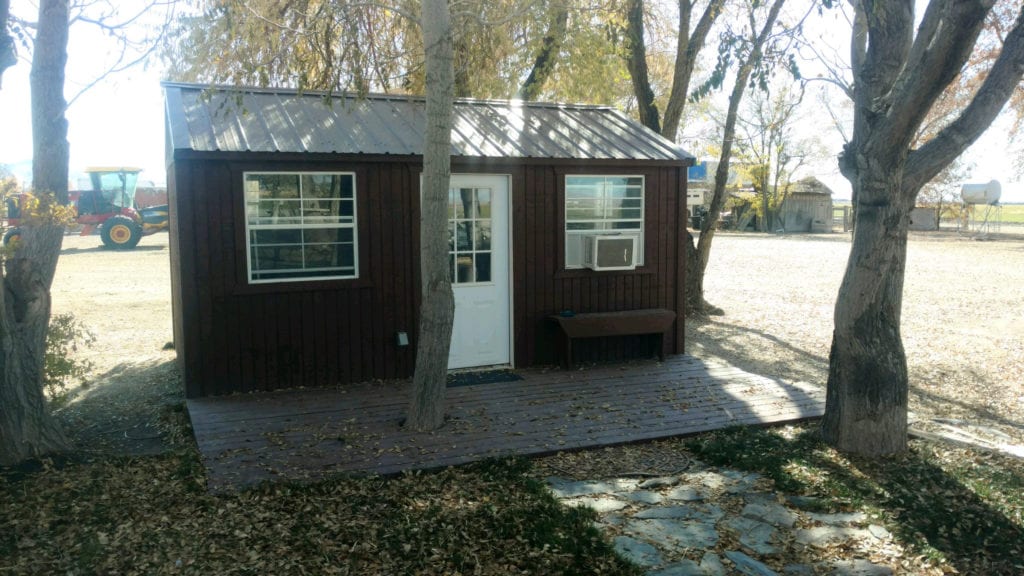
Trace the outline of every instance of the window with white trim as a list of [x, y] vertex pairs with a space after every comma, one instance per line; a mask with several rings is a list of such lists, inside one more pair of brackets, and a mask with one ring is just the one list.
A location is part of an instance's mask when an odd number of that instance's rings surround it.
[[601, 234], [632, 236], [636, 238], [636, 265], [642, 265], [644, 260], [643, 230], [644, 216], [644, 178], [640, 176], [607, 176], [567, 175], [565, 179], [565, 268], [582, 268], [584, 239], [586, 235]]
[[264, 173], [249, 172], [244, 174], [244, 189], [249, 283], [260, 283], [322, 279], [349, 279], [358, 277], [358, 261], [355, 186], [355, 174], [342, 172]]

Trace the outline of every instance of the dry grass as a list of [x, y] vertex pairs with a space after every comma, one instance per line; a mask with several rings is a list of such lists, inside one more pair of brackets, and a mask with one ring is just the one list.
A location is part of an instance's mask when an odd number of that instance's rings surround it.
[[[966, 420], [990, 426], [1021, 440], [1024, 431], [1024, 236], [998, 235], [986, 242], [964, 239], [951, 232], [913, 233], [908, 250], [902, 330], [911, 378], [911, 410], [918, 419], [944, 418]], [[687, 352], [700, 357], [717, 357], [751, 371], [789, 380], [825, 385], [831, 336], [833, 307], [851, 244], [847, 235], [781, 236], [746, 234], [720, 234], [715, 238], [706, 283], [707, 299], [724, 309], [726, 315], [687, 325]]]

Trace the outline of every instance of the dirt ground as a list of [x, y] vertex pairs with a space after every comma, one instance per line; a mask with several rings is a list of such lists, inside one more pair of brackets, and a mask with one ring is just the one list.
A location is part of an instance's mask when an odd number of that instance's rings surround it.
[[171, 412], [180, 413], [182, 396], [172, 349], [164, 349], [173, 341], [168, 234], [164, 232], [143, 238], [135, 250], [121, 252], [104, 249], [99, 236], [65, 236], [52, 292], [52, 314], [71, 313], [96, 336], [95, 344], [77, 352], [80, 358], [92, 362], [94, 368], [85, 385], [71, 390], [69, 403], [59, 411], [80, 450], [85, 452], [142, 454], [162, 452], [170, 442], [184, 441], [167, 416]]
[[[949, 232], [914, 232], [909, 243], [901, 330], [911, 378], [911, 411], [918, 420], [950, 419], [993, 428], [995, 437], [1001, 432], [1020, 440], [1024, 437], [1024, 235], [1000, 234], [980, 242]], [[826, 383], [834, 304], [851, 245], [848, 234], [779, 236], [747, 234], [721, 234], [714, 239], [705, 289], [709, 301], [725, 310], [725, 315], [687, 326], [687, 352], [697, 356], [715, 356], [760, 374], [821, 385]]]
[[[908, 256], [903, 317], [903, 334], [912, 383], [911, 410], [919, 420], [952, 419], [978, 424], [1019, 441], [1024, 439], [1024, 235], [1002, 234], [977, 242], [950, 232], [912, 233]], [[71, 403], [62, 412], [83, 448], [143, 453], [160, 450], [167, 411], [180, 410], [181, 393], [172, 350], [163, 349], [172, 341], [168, 236], [162, 233], [144, 238], [135, 251], [119, 252], [102, 249], [99, 237], [66, 236], [53, 291], [53, 313], [72, 312], [96, 334], [96, 344], [80, 353], [96, 365], [88, 387], [73, 392]], [[721, 233], [715, 238], [706, 283], [706, 296], [726, 313], [701, 322], [687, 322], [687, 352], [698, 357], [715, 357], [763, 375], [825, 386], [833, 307], [850, 247], [849, 235], [774, 235]]]

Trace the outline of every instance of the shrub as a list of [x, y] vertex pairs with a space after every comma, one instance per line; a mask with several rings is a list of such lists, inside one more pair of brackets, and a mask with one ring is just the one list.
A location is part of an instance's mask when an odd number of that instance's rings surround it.
[[44, 360], [43, 381], [44, 389], [51, 401], [60, 403], [65, 399], [69, 385], [75, 381], [81, 382], [83, 386], [87, 384], [85, 378], [94, 366], [91, 361], [74, 357], [80, 347], [90, 347], [95, 341], [96, 337], [88, 328], [71, 313], [55, 315], [51, 318], [47, 335]]

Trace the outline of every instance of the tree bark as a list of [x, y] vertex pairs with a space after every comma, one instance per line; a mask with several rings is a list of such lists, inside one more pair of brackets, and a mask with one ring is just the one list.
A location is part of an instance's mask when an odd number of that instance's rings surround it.
[[645, 126], [657, 133], [661, 134], [660, 115], [654, 100], [655, 96], [650, 84], [648, 68], [646, 57], [646, 48], [644, 34], [644, 9], [643, 0], [628, 0], [626, 8], [626, 41], [628, 53], [627, 62], [627, 68], [630, 74], [638, 107], [639, 120]]
[[63, 234], [63, 226], [25, 226], [14, 255], [5, 261], [0, 293], [0, 399], [0, 465], [10, 465], [27, 459], [65, 450], [68, 442], [57, 420], [51, 415], [42, 388], [45, 345], [51, 307], [50, 288]]
[[557, 8], [547, 33], [543, 39], [541, 49], [536, 58], [530, 73], [517, 93], [518, 97], [529, 102], [536, 99], [555, 66], [558, 54], [564, 41], [568, 20], [568, 8], [563, 4]]
[[[907, 440], [907, 413], [909, 386], [906, 360], [900, 334], [900, 321], [909, 217], [914, 197], [890, 196], [900, 188], [901, 167], [891, 167], [877, 172], [862, 184], [851, 253], [837, 299], [834, 318], [835, 326], [829, 360], [829, 381], [822, 430], [824, 439], [841, 450], [865, 454], [882, 455], [905, 451]], [[870, 200], [892, 197], [894, 202], [880, 202]]]
[[[50, 291], [63, 237], [63, 226], [44, 214], [24, 225], [22, 235], [13, 253], [6, 259], [0, 279], [0, 385], [0, 465], [12, 464], [28, 458], [62, 450], [67, 447], [67, 439], [46, 405], [42, 383], [45, 343], [51, 307]], [[41, 0], [39, 7], [39, 20], [31, 74], [33, 137], [33, 187], [37, 196], [51, 194], [63, 204], [67, 204], [68, 155], [67, 126], [63, 93], [69, 22], [69, 6], [67, 0]]]
[[856, 5], [867, 36], [867, 51], [862, 36], [854, 36], [855, 111], [854, 134], [840, 158], [840, 169], [853, 186], [855, 224], [850, 257], [836, 303], [825, 414], [822, 423], [823, 439], [840, 449], [870, 457], [906, 451], [909, 378], [900, 332], [909, 215], [920, 188], [965, 150], [989, 126], [1024, 76], [1024, 6], [1004, 43], [1003, 49], [978, 92], [958, 117], [918, 150], [909, 148], [926, 115], [968, 58], [992, 0], [932, 1], [921, 22], [917, 38], [913, 38], [913, 0], [861, 1]]
[[627, 17], [627, 64], [639, 110], [639, 118], [642, 123], [670, 140], [675, 141], [688, 96], [689, 87], [698, 56], [703, 47], [714, 22], [723, 11], [724, 0], [710, 0], [692, 32], [689, 30], [696, 0], [679, 0], [679, 18], [676, 56], [673, 72], [673, 81], [666, 106], [663, 124], [655, 102], [655, 96], [651, 86], [646, 58], [644, 15], [643, 0], [630, 0], [626, 5]]
[[445, 394], [447, 365], [454, 315], [454, 299], [450, 279], [447, 238], [448, 223], [447, 208], [450, 180], [450, 161], [452, 110], [454, 94], [453, 54], [450, 15], [447, 0], [425, 0], [422, 5], [421, 25], [426, 53], [426, 122], [424, 154], [423, 193], [421, 203], [421, 300], [413, 391], [406, 425], [414, 430], [425, 431], [439, 428], [444, 422]]

